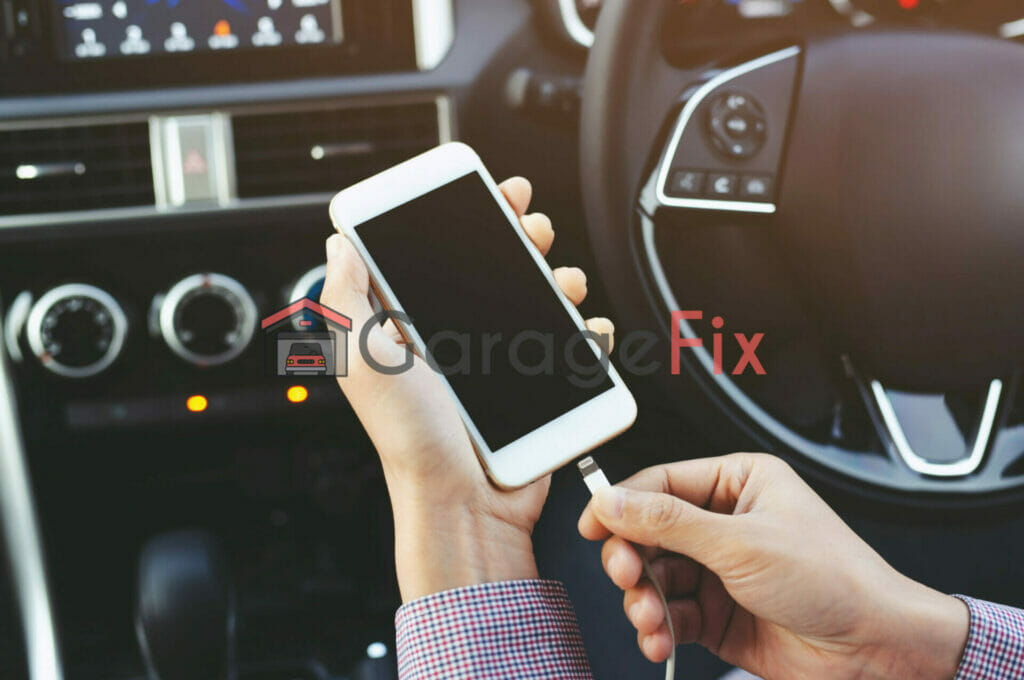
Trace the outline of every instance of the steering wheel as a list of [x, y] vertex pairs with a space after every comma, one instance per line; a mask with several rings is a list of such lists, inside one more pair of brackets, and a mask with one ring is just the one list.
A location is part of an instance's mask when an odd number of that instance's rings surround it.
[[[1021, 45], [983, 36], [937, 31], [856, 29], [766, 46], [751, 53], [721, 55], [697, 67], [674, 58], [668, 15], [680, 4], [661, 0], [606, 0], [601, 12], [584, 79], [581, 132], [582, 187], [589, 237], [624, 332], [656, 328], [662, 365], [655, 373], [667, 399], [681, 408], [724, 450], [755, 446], [783, 455], [835, 480], [906, 502], [975, 503], [1020, 496], [1024, 480], [1024, 398], [1018, 398], [1019, 373], [1024, 355], [1024, 90], [1024, 50]], [[679, 357], [678, 375], [668, 359]]]

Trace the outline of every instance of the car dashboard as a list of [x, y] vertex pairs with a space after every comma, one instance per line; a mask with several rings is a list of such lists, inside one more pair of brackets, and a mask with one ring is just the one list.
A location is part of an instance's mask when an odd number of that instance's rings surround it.
[[[231, 557], [238, 596], [238, 656], [250, 678], [359, 677], [369, 661], [393, 661], [393, 615], [400, 601], [394, 579], [390, 506], [373, 449], [333, 380], [300, 374], [281, 378], [269, 371], [259, 321], [300, 298], [320, 296], [326, 239], [332, 231], [325, 208], [335, 191], [440, 143], [458, 139], [475, 146], [496, 177], [523, 174], [535, 183], [537, 209], [550, 213], [559, 231], [554, 264], [588, 264], [591, 256], [581, 222], [576, 138], [580, 80], [597, 10], [593, 3], [514, 0], [351, 0], [185, 3], [128, 1], [0, 0], [0, 307], [64, 674], [80, 680], [123, 680], [146, 677], [134, 627], [138, 551], [151, 537], [180, 528], [201, 528], [221, 537]], [[923, 0], [920, 14], [888, 16], [865, 0], [734, 1], [678, 3], [670, 53], [682, 63], [701, 64], [708, 44], [735, 39], [737, 51], [782, 40], [810, 23], [824, 31], [852, 22], [948, 21], [965, 30], [1014, 32], [1016, 16], [954, 15], [951, 3]], [[17, 574], [0, 572], [0, 678], [26, 676], [17, 594]], [[674, 415], [653, 411], [623, 446], [642, 450], [680, 428]], [[601, 284], [593, 283], [592, 311], [600, 314]], [[626, 471], [644, 460], [626, 455], [619, 466]]]

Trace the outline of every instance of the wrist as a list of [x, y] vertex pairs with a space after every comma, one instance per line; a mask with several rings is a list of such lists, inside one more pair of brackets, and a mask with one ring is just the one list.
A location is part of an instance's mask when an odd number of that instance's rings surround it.
[[883, 617], [884, 623], [878, 629], [879, 636], [865, 674], [869, 678], [897, 678], [909, 680], [951, 680], [957, 672], [969, 632], [970, 620], [969, 610], [962, 601], [900, 576], [901, 584], [885, 595], [891, 599], [888, 614]]
[[396, 572], [403, 603], [438, 592], [483, 583], [538, 578], [530, 532], [484, 512], [479, 512], [470, 505], [426, 504], [408, 501], [394, 504]]

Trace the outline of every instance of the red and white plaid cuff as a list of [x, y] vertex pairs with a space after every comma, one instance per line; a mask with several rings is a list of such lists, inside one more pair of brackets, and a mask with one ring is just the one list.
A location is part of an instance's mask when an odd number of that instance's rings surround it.
[[483, 584], [437, 593], [403, 605], [396, 614], [397, 656], [400, 680], [467, 680], [473, 678], [532, 680], [562, 679], [588, 680], [592, 677], [573, 608], [563, 584], [554, 581], [524, 580]]
[[959, 595], [955, 597], [966, 603], [970, 610], [970, 631], [965, 650], [955, 680], [1007, 680], [1024, 678], [1024, 611]]

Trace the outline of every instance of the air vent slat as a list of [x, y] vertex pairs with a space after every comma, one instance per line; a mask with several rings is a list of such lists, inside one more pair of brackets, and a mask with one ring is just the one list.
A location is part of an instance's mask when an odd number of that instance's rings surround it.
[[[437, 103], [433, 101], [418, 103], [233, 116], [233, 126], [238, 194], [243, 198], [336, 191], [437, 145], [440, 140]], [[320, 147], [319, 159], [315, 157], [314, 147]]]
[[0, 132], [0, 215], [30, 214], [144, 205], [153, 205], [155, 201], [149, 143], [149, 126], [144, 122], [8, 130]]

